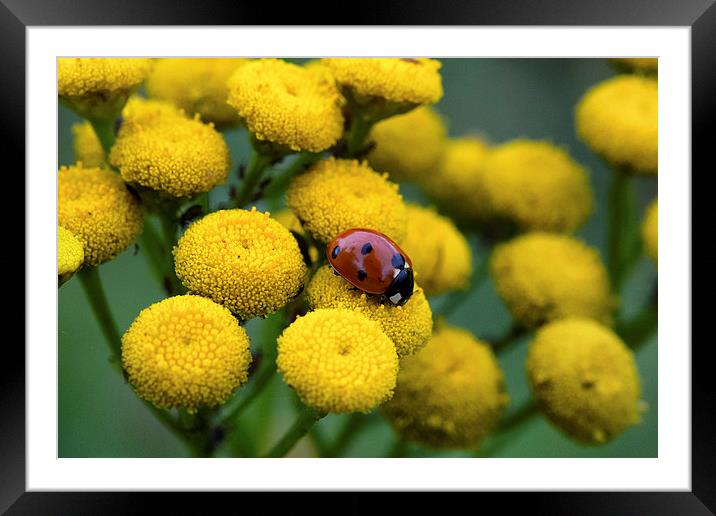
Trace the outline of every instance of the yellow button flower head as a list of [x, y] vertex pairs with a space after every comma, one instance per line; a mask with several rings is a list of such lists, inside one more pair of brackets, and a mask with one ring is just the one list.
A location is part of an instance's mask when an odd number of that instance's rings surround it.
[[406, 208], [397, 185], [388, 181], [386, 174], [378, 174], [365, 164], [354, 160], [338, 160], [332, 158], [318, 162], [309, 171], [294, 178], [287, 191], [287, 203], [289, 207], [303, 223], [303, 227], [317, 240], [323, 243], [327, 243], [342, 231], [352, 228], [366, 228], [376, 230], [399, 242], [405, 237], [406, 227]]
[[89, 122], [83, 122], [72, 125], [72, 130], [74, 138], [73, 143], [74, 152], [76, 161], [81, 163], [86, 167], [97, 167], [104, 163], [104, 150], [92, 126]]
[[657, 262], [658, 258], [658, 204], [656, 199], [651, 202], [647, 208], [642, 227], [642, 237], [644, 242], [647, 255]]
[[570, 316], [582, 316], [611, 324], [611, 312], [615, 302], [610, 292], [608, 276], [596, 250], [573, 238], [563, 235], [536, 232], [524, 235], [496, 247], [490, 259], [490, 271], [497, 290], [507, 305], [515, 319], [526, 326], [538, 326], [546, 322]]
[[436, 213], [433, 209], [425, 208], [416, 205], [408, 204], [408, 216], [407, 235], [402, 244], [403, 249], [411, 259], [417, 280], [428, 295], [439, 295], [452, 290], [465, 288], [472, 272], [472, 257], [470, 247], [466, 239], [455, 226], [451, 220]]
[[149, 75], [153, 60], [145, 58], [58, 58], [58, 93], [61, 99], [86, 118], [107, 118], [119, 113], [127, 99]]
[[487, 156], [476, 178], [482, 190], [481, 195], [473, 203], [481, 202], [489, 218], [514, 221], [521, 229], [572, 232], [583, 224], [592, 209], [593, 196], [585, 170], [571, 158], [565, 150], [545, 141], [517, 139], [495, 147]]
[[198, 118], [190, 119], [183, 116], [180, 112], [161, 104], [153, 103], [146, 105], [139, 101], [127, 108], [116, 142], [110, 151], [109, 162], [119, 170], [126, 182], [168, 194], [173, 197], [190, 197], [210, 190], [226, 181], [230, 165], [229, 151], [222, 135], [214, 129], [213, 124], [203, 124]]
[[576, 126], [578, 135], [586, 144], [613, 164], [639, 173], [656, 174], [658, 169], [658, 84], [655, 79], [634, 75], [622, 75], [602, 82], [591, 88], [584, 96], [576, 107]]
[[474, 136], [450, 140], [446, 145], [435, 172], [425, 177], [423, 181], [423, 185], [429, 196], [439, 204], [442, 210], [460, 219], [473, 222], [482, 220], [484, 208], [482, 198], [483, 191], [479, 179], [480, 170], [489, 152], [489, 146], [481, 139]]
[[281, 308], [300, 292], [307, 271], [296, 240], [290, 232], [266, 213], [257, 212], [255, 208], [250, 211], [238, 209], [220, 211], [212, 213], [193, 223], [182, 236], [174, 250], [176, 274], [186, 287], [194, 293], [208, 297], [225, 306], [243, 319], [270, 314]]
[[78, 166], [62, 167], [58, 173], [58, 223], [71, 232], [82, 242], [84, 249], [84, 264], [95, 265], [111, 259], [127, 248], [141, 231], [143, 224], [142, 212], [136, 199], [127, 189], [119, 176], [111, 171], [98, 168], [86, 168]]
[[185, 295], [168, 298], [141, 311], [122, 338], [122, 363], [130, 383], [139, 397], [161, 408], [180, 408], [192, 413], [202, 406], [210, 407], [224, 403], [238, 387], [247, 380], [251, 358], [248, 335], [227, 309], [201, 296]]
[[84, 260], [84, 252], [82, 242], [70, 231], [61, 226], [58, 226], [58, 273], [61, 283], [67, 277], [77, 270], [82, 264]]
[[645, 73], [658, 73], [658, 58], [614, 58], [610, 60], [620, 68], [623, 68], [629, 71], [635, 71]]
[[433, 326], [432, 312], [423, 291], [416, 285], [413, 294], [406, 304], [399, 306], [381, 303], [379, 296], [369, 296], [355, 289], [341, 277], [334, 275], [330, 266], [320, 267], [314, 275], [306, 289], [306, 295], [309, 305], [315, 309], [344, 308], [358, 312], [379, 323], [385, 333], [392, 341], [399, 357], [414, 353], [426, 345], [431, 335]]
[[377, 100], [385, 101], [403, 106], [402, 113], [422, 104], [433, 104], [440, 100], [443, 94], [442, 83], [439, 71], [441, 64], [438, 60], [423, 58], [327, 58], [322, 61], [327, 64], [344, 94], [359, 104], [373, 103]]
[[239, 119], [236, 110], [227, 104], [228, 92], [227, 81], [233, 72], [250, 60], [237, 58], [165, 58], [157, 60], [153, 70], [146, 83], [146, 90], [150, 97], [170, 101], [192, 116], [199, 114], [204, 121], [212, 122], [219, 126], [229, 126], [238, 123]]
[[447, 448], [475, 448], [495, 426], [509, 400], [504, 390], [503, 375], [489, 345], [476, 339], [468, 331], [455, 327], [445, 326], [437, 330], [427, 346], [416, 354], [401, 360], [397, 384], [393, 398], [382, 406], [381, 412], [391, 423], [396, 431], [407, 439], [432, 447]]
[[417, 181], [435, 172], [436, 165], [444, 149], [447, 130], [444, 122], [439, 114], [429, 107], [420, 107], [402, 115], [391, 117], [376, 124], [367, 139], [376, 145], [367, 157], [371, 166], [376, 170], [389, 173], [391, 179], [401, 181]]
[[618, 336], [606, 327], [588, 319], [570, 318], [547, 324], [539, 330], [529, 348], [526, 366], [529, 383], [538, 406], [551, 422], [573, 439], [589, 444], [602, 444], [614, 438], [629, 426], [639, 422], [640, 383], [632, 352], [627, 348]]
[[260, 59], [240, 67], [233, 73], [228, 81], [229, 96], [228, 103], [236, 109], [248, 128], [260, 140], [287, 147], [294, 151], [320, 152], [334, 145], [343, 133], [343, 116], [341, 110], [341, 99], [335, 84], [324, 72], [308, 69], [277, 59]]
[[395, 385], [398, 368], [398, 359], [392, 343], [377, 323], [358, 313], [344, 309], [323, 309], [311, 312], [292, 323], [278, 339], [277, 366], [287, 384], [293, 388], [305, 404], [320, 412], [368, 412], [391, 396]]

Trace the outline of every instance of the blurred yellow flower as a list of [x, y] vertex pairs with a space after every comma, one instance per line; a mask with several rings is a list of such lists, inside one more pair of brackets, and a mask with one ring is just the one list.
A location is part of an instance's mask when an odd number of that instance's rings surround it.
[[439, 295], [453, 290], [466, 288], [472, 271], [472, 256], [469, 244], [451, 220], [438, 214], [435, 210], [414, 205], [407, 204], [408, 221], [406, 237], [401, 246], [411, 259], [417, 280], [429, 296]]
[[233, 58], [165, 58], [157, 60], [153, 70], [146, 83], [147, 94], [151, 97], [169, 101], [185, 111], [191, 116], [199, 114], [202, 120], [223, 127], [236, 124], [239, 120], [236, 110], [227, 104], [228, 92], [227, 82], [232, 73], [240, 66], [249, 62], [249, 59]]
[[92, 126], [89, 122], [85, 122], [77, 123], [72, 126], [75, 161], [80, 162], [86, 167], [98, 167], [104, 163], [104, 150]]
[[294, 151], [320, 152], [334, 145], [343, 133], [343, 116], [341, 110], [341, 99], [335, 84], [325, 73], [309, 69], [277, 59], [260, 59], [241, 66], [233, 73], [228, 81], [229, 96], [228, 103], [236, 109], [248, 128], [260, 140], [287, 147]]
[[327, 243], [342, 231], [352, 228], [366, 228], [379, 231], [399, 243], [405, 237], [406, 227], [406, 208], [398, 189], [398, 185], [388, 181], [386, 175], [377, 173], [366, 164], [353, 160], [338, 160], [331, 158], [319, 162], [305, 173], [296, 177], [289, 186], [286, 196], [288, 206], [302, 222], [304, 228], [319, 242]]
[[490, 271], [497, 290], [507, 305], [515, 319], [526, 326], [538, 326], [546, 322], [570, 316], [587, 317], [611, 325], [611, 313], [616, 302], [610, 291], [608, 276], [596, 250], [569, 236], [537, 232], [524, 235], [495, 247], [490, 260]]
[[626, 428], [639, 422], [640, 383], [633, 355], [618, 336], [609, 329], [589, 319], [570, 318], [545, 325], [539, 330], [529, 348], [526, 366], [529, 383], [538, 406], [551, 422], [571, 438], [587, 444], [604, 444], [622, 433]]
[[576, 126], [579, 137], [591, 148], [616, 166], [624, 167], [637, 173], [656, 174], [658, 169], [658, 83], [656, 79], [635, 75], [621, 75], [602, 82], [592, 87], [583, 97], [576, 108]]
[[69, 167], [61, 167], [58, 173], [58, 224], [70, 231], [82, 242], [84, 250], [84, 264], [95, 265], [112, 259], [129, 246], [143, 228], [143, 218], [139, 204], [133, 195], [128, 191], [120, 177], [111, 171], [98, 168], [87, 168], [78, 165]]
[[397, 432], [405, 438], [435, 448], [475, 448], [495, 426], [509, 400], [504, 388], [503, 374], [489, 345], [476, 339], [467, 331], [457, 327], [443, 326], [437, 330], [426, 347], [414, 355], [401, 360], [396, 389], [393, 398], [382, 406], [381, 411]]
[[109, 162], [118, 169], [126, 182], [168, 194], [173, 197], [191, 197], [199, 193], [206, 192], [226, 181], [230, 165], [229, 150], [221, 134], [210, 124], [203, 124], [198, 118], [189, 119], [156, 103], [144, 107], [139, 104], [128, 109], [115, 143], [109, 155]]
[[585, 170], [573, 160], [565, 150], [548, 142], [523, 139], [517, 139], [493, 148], [487, 155], [479, 172], [474, 179], [477, 183], [480, 194], [472, 203], [482, 204], [481, 209], [489, 219], [514, 221], [521, 229], [572, 232], [582, 225], [592, 210], [593, 196]]
[[395, 385], [398, 366], [398, 359], [393, 345], [377, 323], [363, 315], [347, 309], [319, 309], [299, 318], [288, 327], [278, 339], [277, 367], [287, 384], [294, 389], [305, 404], [320, 412], [368, 412], [391, 396]]
[[406, 105], [404, 111], [421, 104], [435, 104], [443, 95], [442, 81], [439, 71], [441, 64], [438, 60], [423, 58], [326, 58], [322, 60], [330, 69], [342, 91], [360, 104], [366, 104], [376, 99], [382, 99], [393, 103]]
[[225, 306], [243, 319], [270, 314], [284, 306], [301, 291], [307, 270], [295, 238], [288, 230], [266, 213], [257, 212], [255, 208], [249, 211], [238, 209], [214, 212], [191, 224], [179, 241], [174, 250], [176, 274], [186, 287], [194, 293], [208, 297]]
[[363, 292], [355, 289], [341, 277], [334, 275], [330, 266], [324, 266], [317, 270], [306, 289], [306, 297], [309, 304], [313, 309], [334, 308], [345, 308], [358, 312], [379, 323], [386, 334], [392, 341], [399, 357], [414, 353], [425, 345], [431, 336], [433, 325], [432, 312], [423, 292], [416, 284], [412, 297], [403, 305], [399, 306], [380, 302], [380, 296], [368, 296]]
[[392, 117], [375, 124], [367, 140], [375, 144], [374, 148], [367, 157], [371, 167], [378, 171], [387, 172], [393, 181], [418, 181], [435, 172], [436, 167], [446, 143], [447, 130], [442, 117], [434, 110], [428, 106], [415, 109], [405, 114]]
[[61, 226], [58, 226], [58, 254], [57, 258], [58, 262], [58, 276], [63, 277], [70, 275], [78, 269], [82, 264], [84, 260], [84, 252], [82, 242], [70, 231]]
[[656, 262], [658, 261], [658, 204], [656, 199], [654, 199], [647, 208], [642, 226], [642, 237], [644, 242], [646, 253], [650, 257]]
[[139, 397], [161, 408], [180, 408], [192, 413], [201, 407], [209, 407], [223, 404], [239, 386], [247, 380], [251, 355], [249, 349], [249, 339], [245, 331], [227, 309], [201, 296], [185, 295], [165, 299], [141, 311], [122, 338], [122, 363], [130, 383]]

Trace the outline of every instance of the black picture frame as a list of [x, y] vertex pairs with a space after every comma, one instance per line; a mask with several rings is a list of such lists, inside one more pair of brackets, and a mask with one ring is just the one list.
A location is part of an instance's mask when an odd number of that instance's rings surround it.
[[[16, 170], [25, 169], [24, 137], [25, 133], [25, 32], [28, 27], [47, 25], [277, 25], [301, 22], [308, 24], [432, 25], [677, 26], [692, 27], [692, 163], [705, 163], [714, 139], [708, 130], [714, 118], [716, 99], [716, 7], [713, 0], [606, 0], [599, 1], [537, 0], [525, 2], [499, 0], [444, 3], [428, 2], [367, 4], [360, 2], [349, 20], [343, 19], [337, 6], [309, 9], [303, 2], [293, 6], [285, 4], [271, 12], [262, 12], [247, 3], [185, 0], [123, 1], [99, 0], [0, 0], [0, 72], [3, 76], [3, 93], [0, 97], [0, 127], [6, 160], [13, 155]], [[692, 348], [692, 490], [688, 492], [555, 493], [497, 494], [501, 510], [528, 503], [531, 512], [557, 514], [707, 514], [716, 512], [716, 430], [714, 426], [716, 399], [712, 380], [713, 367], [708, 355], [709, 343], [701, 342]], [[126, 513], [144, 505], [144, 496], [125, 496], [121, 493], [51, 493], [25, 492], [25, 357], [23, 349], [6, 341], [3, 352], [0, 399], [0, 510], [13, 514]], [[185, 511], [191, 510], [185, 497], [175, 494], [161, 503], [180, 504]], [[669, 345], [689, 346], [689, 341]]]

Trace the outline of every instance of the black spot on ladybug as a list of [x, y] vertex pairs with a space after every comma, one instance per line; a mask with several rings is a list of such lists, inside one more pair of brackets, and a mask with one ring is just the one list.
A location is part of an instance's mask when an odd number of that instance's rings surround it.
[[333, 259], [336, 259], [339, 254], [341, 250], [340, 246], [335, 246], [332, 251], [331, 255]]
[[391, 261], [391, 265], [395, 268], [401, 269], [405, 266], [405, 261], [402, 255], [398, 253], [397, 253], [392, 257]]
[[366, 255], [372, 252], [373, 248], [371, 244], [369, 243], [367, 243], [363, 245], [361, 249], [361, 253], [362, 255]]
[[359, 270], [357, 273], [358, 280], [363, 281], [367, 276], [366, 272], [363, 270]]

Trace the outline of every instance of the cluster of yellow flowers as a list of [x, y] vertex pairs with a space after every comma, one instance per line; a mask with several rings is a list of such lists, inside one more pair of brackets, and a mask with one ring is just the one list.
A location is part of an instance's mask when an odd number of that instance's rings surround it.
[[[191, 413], [225, 403], [248, 378], [251, 355], [243, 321], [274, 314], [301, 296], [308, 310], [285, 327], [277, 343], [276, 368], [305, 404], [319, 413], [369, 412], [378, 406], [399, 435], [431, 447], [476, 448], [497, 425], [508, 403], [503, 374], [491, 346], [466, 330], [434, 321], [428, 297], [468, 290], [473, 274], [473, 253], [465, 228], [493, 237], [505, 226], [513, 237], [496, 245], [489, 259], [489, 274], [517, 325], [536, 330], [527, 361], [528, 378], [539, 407], [565, 433], [585, 443], [604, 443], [638, 420], [639, 379], [630, 350], [609, 328], [618, 301], [597, 251], [573, 236], [592, 213], [594, 198], [586, 169], [554, 142], [518, 138], [495, 146], [477, 134], [450, 138], [445, 120], [433, 106], [443, 95], [439, 60], [420, 58], [331, 58], [299, 65], [276, 59], [72, 59], [59, 59], [59, 96], [87, 121], [73, 126], [76, 164], [58, 172], [58, 276], [61, 283], [83, 265], [97, 266], [124, 251], [142, 231], [145, 215], [163, 202], [177, 208], [227, 182], [231, 164], [228, 147], [219, 129], [243, 124], [250, 135], [256, 163], [268, 165], [294, 152], [313, 153], [313, 163], [289, 179], [283, 211], [273, 214], [237, 202], [232, 209], [209, 210], [168, 243], [176, 277], [190, 293], [165, 299], [141, 311], [122, 338], [121, 361], [136, 395], [158, 407], [183, 409]], [[585, 143], [613, 164], [638, 173], [657, 173], [656, 78], [625, 74], [593, 87], [576, 108], [576, 130]], [[407, 302], [399, 307], [355, 288], [326, 264], [325, 248], [340, 232], [359, 227], [388, 235], [411, 259], [416, 284]], [[657, 261], [657, 209], [655, 200], [644, 219], [642, 234], [647, 253]], [[435, 204], [429, 207], [406, 203], [396, 181], [414, 182]], [[118, 118], [114, 135], [100, 135], [98, 121]], [[264, 169], [254, 168], [243, 184], [255, 187]], [[148, 99], [133, 95], [144, 81]]]

